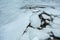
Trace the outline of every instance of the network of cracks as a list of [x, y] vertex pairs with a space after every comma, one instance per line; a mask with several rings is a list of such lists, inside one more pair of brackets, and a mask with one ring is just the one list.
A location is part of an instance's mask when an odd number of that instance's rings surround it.
[[[48, 26], [52, 27], [51, 26], [50, 22], [52, 22], [54, 21], [54, 19], [53, 17], [60, 17], [58, 15], [54, 15], [46, 13], [44, 10], [43, 12], [38, 15], [38, 16], [41, 21], [41, 22], [40, 26], [35, 29], [42, 30]], [[60, 37], [55, 36], [53, 32], [51, 30], [50, 34], [52, 34], [48, 36], [51, 36], [45, 40], [60, 40]], [[38, 6], [32, 7], [31, 6], [25, 7], [27, 6], [21, 8], [26, 9], [30, 9], [41, 8], [50, 7], [48, 6], [40, 6], [42, 7]], [[23, 35], [27, 32], [27, 28], [30, 27], [34, 29], [36, 28], [32, 26], [30, 21], [29, 25], [28, 25], [23, 33]], [[43, 15], [45, 15], [49, 17], [51, 17], [46, 19], [45, 19]], [[52, 7], [50, 8], [54, 9], [56, 8]], [[39, 10], [35, 12], [37, 12], [37, 13], [41, 10]]]

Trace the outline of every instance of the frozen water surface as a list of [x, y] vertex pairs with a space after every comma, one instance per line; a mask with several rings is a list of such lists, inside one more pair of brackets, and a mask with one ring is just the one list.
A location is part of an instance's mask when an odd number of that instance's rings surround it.
[[[53, 33], [55, 37], [59, 37], [60, 39], [60, 10], [59, 12], [60, 8], [60, 0], [0, 0], [0, 40], [45, 40], [51, 37], [49, 36], [51, 35], [50, 32], [54, 32]], [[42, 20], [43, 19], [39, 18], [39, 13], [40, 15], [43, 11], [47, 13], [48, 14], [52, 15], [53, 19], [53, 22], [49, 22], [47, 19], [46, 21], [52, 25], [45, 26], [47, 27], [40, 30], [36, 28], [39, 28], [40, 26], [40, 25], [44, 24], [44, 22], [42, 23], [41, 19]], [[41, 15], [44, 17], [42, 18], [49, 19], [50, 19], [50, 16], [48, 16], [45, 14]], [[32, 27], [26, 27], [30, 24], [28, 23], [31, 23], [31, 26], [34, 26]], [[23, 33], [25, 30], [26, 28], [26, 31], [23, 35]], [[22, 9], [20, 8], [23, 7]]]

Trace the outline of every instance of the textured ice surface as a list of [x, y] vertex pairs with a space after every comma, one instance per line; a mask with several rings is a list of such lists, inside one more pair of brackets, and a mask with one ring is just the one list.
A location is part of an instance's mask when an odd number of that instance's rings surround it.
[[33, 16], [32, 14], [30, 18], [31, 24], [33, 27], [39, 27], [41, 23], [41, 21], [38, 16], [37, 14], [33, 14]]
[[[38, 27], [40, 23], [40, 19], [38, 18], [38, 14], [34, 14], [32, 13], [32, 10], [29, 10], [29, 9], [27, 10], [23, 10], [19, 8], [29, 4], [29, 5], [49, 5], [49, 6], [54, 6], [56, 9], [53, 9], [48, 7], [47, 8], [41, 9], [42, 11], [44, 11], [50, 14], [54, 14], [54, 15], [60, 15], [60, 11], [59, 11], [60, 10], [60, 1], [59, 0], [55, 0], [53, 1], [53, 0], [50, 1], [50, 0], [46, 0], [44, 1], [44, 0], [32, 0], [30, 1], [30, 0], [0, 0], [0, 40], [30, 40], [31, 39], [31, 40], [43, 40], [47, 38], [50, 36], [47, 33], [51, 31], [53, 31], [54, 35], [58, 37], [60, 37], [60, 21], [59, 20], [60, 20], [60, 18], [56, 18], [54, 17], [54, 20], [53, 23], [51, 23], [53, 27], [52, 28], [48, 26], [48, 27], [42, 30], [37, 30], [38, 29], [28, 28], [28, 31], [24, 35], [21, 34], [23, 33], [30, 21], [32, 21], [32, 24], [34, 27]], [[48, 19], [49, 17], [47, 17]], [[39, 9], [36, 9], [39, 10]], [[35, 11], [37, 11], [35, 10]], [[46, 16], [44, 15], [46, 17]], [[32, 17], [30, 18], [30, 17]], [[33, 15], [32, 15], [33, 14]]]

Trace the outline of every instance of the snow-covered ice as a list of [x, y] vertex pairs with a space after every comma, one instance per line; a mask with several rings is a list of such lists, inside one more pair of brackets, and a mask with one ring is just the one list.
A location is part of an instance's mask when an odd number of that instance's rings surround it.
[[[38, 30], [38, 29], [36, 29], [37, 27], [40, 27], [41, 21], [38, 16], [41, 13], [44, 11], [49, 14], [56, 15], [60, 16], [60, 11], [59, 11], [60, 10], [60, 5], [59, 5], [60, 3], [59, 3], [60, 1], [57, 1], [57, 0], [53, 2], [52, 0], [50, 2], [46, 0], [46, 1], [43, 1], [43, 0], [37, 0], [35, 1], [35, 0], [32, 0], [30, 1], [30, 0], [0, 0], [0, 40], [44, 40], [50, 37], [49, 35], [51, 34], [49, 34], [52, 31], [54, 33], [55, 36], [60, 37], [60, 18], [59, 17], [53, 17], [54, 19], [53, 19], [54, 21], [50, 23], [52, 27], [48, 26], [46, 28], [43, 28], [42, 30]], [[30, 9], [20, 9], [20, 7], [26, 6], [25, 5], [29, 5], [29, 4], [33, 6], [35, 6], [35, 5], [48, 5], [48, 6], [54, 6], [55, 7], [55, 9], [51, 8], [51, 7], [47, 7], [45, 6], [46, 8], [37, 8], [37, 9], [32, 9], [30, 10]], [[28, 24], [29, 25], [30, 21], [32, 26], [36, 28], [31, 28], [31, 27], [29, 27], [27, 28], [27, 32], [24, 35], [22, 35], [25, 30]], [[43, 15], [44, 18], [50, 18], [50, 17], [48, 17], [49, 16]], [[37, 11], [39, 12], [37, 13]], [[39, 11], [38, 11], [39, 10]]]

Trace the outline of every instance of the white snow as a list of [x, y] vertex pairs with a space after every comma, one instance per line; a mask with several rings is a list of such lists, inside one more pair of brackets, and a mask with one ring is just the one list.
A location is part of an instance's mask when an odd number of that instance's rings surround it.
[[[20, 9], [20, 7], [24, 6], [26, 4], [27, 5], [27, 4], [31, 4], [31, 5], [39, 5], [40, 4], [41, 5], [41, 4], [50, 5], [52, 6], [53, 5], [54, 6], [55, 3], [52, 4], [51, 2], [48, 3], [48, 1], [46, 0], [46, 2], [43, 1], [41, 0], [40, 1], [37, 0], [37, 1], [35, 1], [34, 0], [32, 1], [32, 0], [31, 1], [30, 0], [27, 1], [27, 0], [0, 0], [0, 40], [45, 40], [47, 38], [51, 37], [49, 36], [49, 32], [52, 31], [54, 33], [55, 36], [60, 37], [60, 21], [59, 20], [60, 20], [60, 18], [57, 18], [57, 17], [56, 18], [54, 17], [54, 20], [53, 23], [51, 23], [53, 27], [50, 27], [48, 26], [42, 30], [38, 30], [38, 29], [36, 29], [36, 27], [39, 27], [41, 23], [41, 21], [38, 16], [43, 11], [45, 11], [46, 13], [49, 13], [49, 14], [60, 15], [60, 11], [58, 10], [58, 8], [60, 8], [59, 6], [57, 9], [53, 9], [49, 7], [43, 9], [36, 9], [36, 10], [34, 9], [34, 10], [28, 10], [26, 9], [26, 10]], [[30, 27], [27, 29], [27, 32], [23, 35], [22, 34], [26, 28], [28, 24], [31, 22], [31, 25], [34, 27], [35, 27], [35, 29], [31, 28]], [[39, 10], [42, 10], [41, 12], [38, 12], [38, 13], [32, 13], [34, 11], [34, 12]], [[44, 16], [44, 18], [50, 18], [45, 15], [43, 15]], [[47, 3], [46, 2], [47, 2]], [[57, 5], [56, 5], [57, 6]]]
[[60, 37], [60, 29], [54, 29], [52, 30], [54, 34], [56, 37]]
[[39, 27], [41, 23], [41, 21], [38, 16], [38, 14], [32, 14], [30, 18], [31, 25], [34, 27]]
[[36, 29], [30, 28], [28, 28], [29, 33], [29, 37], [31, 40], [35, 37], [38, 37], [40, 39], [44, 39], [49, 38], [49, 36], [45, 31]]
[[50, 8], [46, 8], [43, 10], [47, 13], [56, 15], [60, 15], [60, 11], [55, 9]]
[[[24, 16], [23, 14], [20, 19], [20, 15], [19, 18], [18, 17], [16, 21], [13, 22], [5, 25], [6, 25], [2, 26], [1, 30], [3, 30], [2, 32], [2, 34], [1, 34], [4, 38], [3, 38], [4, 40], [16, 40], [18, 36], [19, 37], [22, 34], [29, 22], [29, 21], [27, 20], [28, 18], [26, 15], [25, 18], [23, 17], [22, 16]], [[27, 18], [27, 19], [26, 19]], [[4, 30], [3, 29], [4, 29]]]
[[39, 40], [39, 38], [37, 37], [35, 37], [31, 40]]

